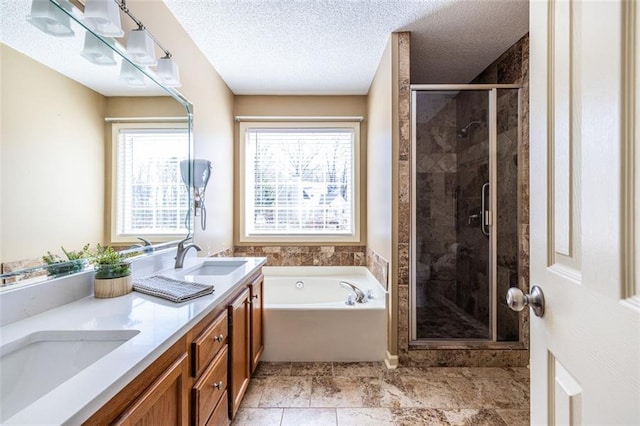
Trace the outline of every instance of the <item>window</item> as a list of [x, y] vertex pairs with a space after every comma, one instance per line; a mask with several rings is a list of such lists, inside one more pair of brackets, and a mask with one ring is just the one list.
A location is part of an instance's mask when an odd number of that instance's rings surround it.
[[180, 124], [155, 123], [151, 124], [113, 124], [113, 154], [112, 223], [111, 238], [113, 242], [133, 241], [137, 235], [160, 239], [173, 239], [186, 233], [186, 219], [189, 207], [188, 194], [180, 172], [180, 161], [188, 159], [189, 149], [189, 138], [188, 129]]
[[240, 241], [355, 241], [359, 239], [358, 221], [359, 195], [356, 190], [358, 182], [358, 163], [359, 123], [241, 123], [241, 134], [244, 138], [241, 151], [243, 171], [241, 178], [243, 189], [241, 208], [243, 216]]

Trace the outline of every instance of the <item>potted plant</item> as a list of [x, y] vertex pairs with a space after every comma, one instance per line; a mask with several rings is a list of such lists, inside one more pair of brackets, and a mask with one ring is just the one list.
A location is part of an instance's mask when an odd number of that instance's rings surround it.
[[107, 298], [121, 296], [132, 292], [132, 282], [130, 262], [122, 255], [109, 246], [104, 247], [98, 244], [97, 248], [92, 257], [96, 273], [94, 283], [94, 294], [96, 298]]
[[67, 251], [64, 247], [60, 247], [68, 260], [61, 259], [60, 256], [53, 254], [48, 251], [42, 258], [47, 265], [46, 270], [47, 268], [48, 275], [55, 276], [67, 274], [82, 271], [88, 263], [89, 249], [89, 244], [86, 244], [80, 251]]

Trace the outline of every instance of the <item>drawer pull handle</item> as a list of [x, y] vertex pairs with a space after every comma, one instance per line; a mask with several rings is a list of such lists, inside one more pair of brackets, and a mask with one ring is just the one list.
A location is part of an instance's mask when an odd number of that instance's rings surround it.
[[253, 299], [258, 299], [259, 295], [255, 294], [257, 295], [253, 295]]
[[217, 342], [222, 342], [224, 339], [224, 335], [220, 334], [220, 335], [214, 337], [213, 340]]
[[213, 384], [213, 387], [219, 390], [222, 389], [223, 383], [224, 382], [220, 381], [218, 382]]

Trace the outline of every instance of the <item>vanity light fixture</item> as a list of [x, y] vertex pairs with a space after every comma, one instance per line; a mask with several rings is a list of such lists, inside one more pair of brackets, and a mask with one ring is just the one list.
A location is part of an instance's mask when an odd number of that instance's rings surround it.
[[143, 73], [137, 68], [133, 65], [127, 61], [123, 59], [121, 67], [120, 78], [125, 81], [128, 85], [133, 86], [138, 86], [138, 87], [146, 85], [145, 81], [145, 77]]
[[[114, 58], [114, 51], [90, 32], [85, 32], [84, 46], [81, 55], [89, 61], [98, 65], [115, 65], [116, 61]], [[110, 39], [105, 39], [106, 42], [112, 44], [114, 40]]]
[[155, 66], [157, 63], [155, 55], [154, 42], [142, 25], [138, 27], [140, 28], [129, 31], [128, 36], [126, 54], [135, 64], [143, 66]]
[[[69, 37], [75, 34], [71, 28], [70, 17], [63, 12], [48, 0], [32, 0], [31, 10], [31, 14], [27, 17], [27, 21], [45, 33], [58, 37]], [[59, 0], [58, 4], [67, 11], [71, 12], [72, 6], [67, 0]]]
[[84, 19], [81, 21], [95, 33], [105, 37], [121, 37], [125, 34], [121, 27], [120, 12], [120, 7], [114, 0], [86, 0], [84, 11]]
[[164, 84], [169, 87], [180, 87], [181, 85], [179, 74], [179, 70], [178, 66], [172, 58], [168, 55], [158, 60], [157, 71], [157, 75], [160, 80]]
[[[82, 24], [100, 37], [85, 34], [84, 48], [81, 55], [91, 62], [101, 65], [111, 65], [116, 64], [113, 53], [105, 43], [109, 44], [115, 49], [115, 38], [121, 37], [125, 34], [121, 26], [120, 11], [127, 15], [138, 27], [128, 33], [126, 56], [130, 61], [138, 66], [158, 66], [156, 71], [158, 80], [168, 87], [180, 87], [179, 69], [172, 56], [145, 27], [143, 23], [127, 8], [126, 0], [85, 0]], [[70, 25], [70, 17], [74, 10], [74, 5], [80, 9], [82, 15], [82, 2], [75, 0], [73, 4], [68, 0], [32, 0], [31, 15], [26, 19], [32, 24], [44, 32], [55, 36], [73, 36], [74, 32]], [[144, 73], [137, 69], [130, 63], [123, 61], [121, 72], [121, 78], [125, 79], [130, 85], [140, 86], [145, 84]], [[157, 62], [155, 55], [156, 45], [166, 55]], [[116, 48], [121, 51], [120, 47]]]

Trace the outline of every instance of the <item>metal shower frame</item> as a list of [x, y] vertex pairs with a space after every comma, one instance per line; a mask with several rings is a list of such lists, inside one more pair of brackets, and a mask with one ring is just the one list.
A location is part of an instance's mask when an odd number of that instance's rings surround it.
[[[497, 228], [495, 215], [497, 210], [497, 148], [497, 93], [499, 89], [509, 89], [518, 90], [518, 148], [521, 144], [521, 124], [520, 119], [522, 115], [521, 98], [522, 85], [515, 84], [410, 84], [411, 98], [411, 160], [410, 165], [411, 187], [410, 212], [411, 216], [410, 225], [410, 242], [409, 263], [410, 267], [409, 294], [410, 303], [409, 316], [409, 344], [413, 346], [420, 345], [430, 345], [441, 346], [467, 344], [489, 343], [497, 345], [511, 345], [520, 343], [522, 339], [522, 327], [520, 326], [519, 338], [518, 342], [497, 342], [497, 335], [497, 275]], [[489, 245], [489, 293], [490, 303], [489, 322], [490, 328], [489, 339], [417, 339], [416, 316], [416, 207], [416, 119], [417, 93], [430, 91], [487, 91], [489, 108], [489, 180], [490, 186]], [[520, 200], [518, 193], [518, 205]]]

